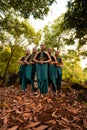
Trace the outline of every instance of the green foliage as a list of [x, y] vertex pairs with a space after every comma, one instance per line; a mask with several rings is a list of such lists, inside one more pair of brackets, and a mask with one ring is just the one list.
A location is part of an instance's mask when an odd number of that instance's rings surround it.
[[21, 58], [24, 54], [24, 48], [21, 46], [15, 46], [15, 50], [12, 58], [9, 65], [8, 72], [9, 73], [17, 73], [19, 70], [19, 63], [18, 62], [19, 58]]
[[[74, 45], [75, 44], [75, 40], [78, 40], [78, 43], [79, 45], [79, 40], [75, 38], [76, 33], [75, 29], [65, 29], [64, 26], [64, 13], [63, 15], [57, 18], [53, 23], [53, 24], [48, 26], [48, 25], [45, 26], [43, 30], [43, 38], [48, 47], [50, 46], [55, 47], [58, 49], [62, 49], [64, 46], [64, 49], [66, 45]], [[77, 44], [78, 49], [79, 47]]]
[[65, 62], [65, 67], [63, 69], [63, 79], [73, 82], [80, 83], [80, 82], [84, 82], [85, 80], [84, 74], [82, 69], [80, 65], [81, 64], [75, 64], [77, 63], [74, 64], [70, 62], [66, 63]]
[[47, 46], [49, 47], [49, 46], [53, 47], [57, 47], [59, 49], [61, 46], [62, 48], [62, 34], [63, 32], [62, 28], [63, 16], [60, 16], [59, 18], [55, 20], [53, 24], [50, 26], [48, 26], [46, 25], [43, 30], [44, 40]]
[[[46, 25], [43, 30], [43, 38], [48, 47], [50, 46], [55, 47], [58, 49], [66, 48], [64, 47], [67, 45], [73, 45], [74, 47], [74, 44], [77, 48], [77, 49], [80, 53], [81, 54], [83, 55], [83, 53], [85, 57], [86, 56], [86, 52], [85, 48], [83, 51], [82, 48], [85, 47], [86, 49], [87, 45], [86, 44], [85, 45], [86, 41], [87, 36], [81, 37], [77, 37], [76, 34], [77, 36], [77, 32], [76, 28], [72, 27], [74, 28], [69, 28], [67, 23], [68, 21], [69, 23], [69, 18], [67, 22], [66, 20], [65, 18], [66, 14], [66, 13], [62, 15], [55, 20], [52, 25]], [[72, 21], [70, 24], [70, 26], [74, 26], [74, 23], [72, 18], [71, 22]], [[79, 32], [80, 34], [80, 31]]]
[[80, 82], [84, 82], [85, 81], [84, 72], [80, 65], [80, 60], [78, 52], [73, 50], [69, 50], [67, 54], [63, 56], [64, 60], [63, 76], [63, 79], [73, 82], [79, 83]]
[[55, 0], [0, 0], [0, 9], [2, 12], [6, 12], [10, 9], [14, 9], [15, 12], [17, 12], [22, 16], [26, 18], [29, 18], [30, 15], [33, 15], [34, 18], [40, 18], [41, 19], [45, 16], [43, 15], [47, 15], [49, 10], [49, 6], [51, 6]]
[[[24, 50], [23, 52], [23, 47], [19, 46], [15, 46], [15, 49], [14, 54], [10, 62], [10, 64], [8, 69], [7, 74], [11, 73], [15, 73], [18, 72], [19, 69], [18, 58], [22, 57]], [[7, 63], [9, 58], [11, 54], [11, 51], [9, 51], [10, 49], [9, 45], [8, 47], [6, 47], [1, 51], [0, 52], [0, 75], [3, 76]]]
[[32, 25], [29, 24], [29, 21], [20, 17], [10, 10], [10, 12], [5, 14], [5, 15], [0, 22], [0, 31], [1, 29], [0, 38], [1, 42], [5, 43], [10, 36], [10, 40], [11, 42], [16, 41], [16, 39], [20, 38], [21, 39], [26, 38], [28, 40], [29, 44], [33, 42], [36, 44], [38, 44], [38, 43], [40, 39], [40, 32], [35, 32], [34, 27], [33, 29]]
[[87, 19], [87, 0], [69, 0], [68, 5], [67, 4], [68, 9], [66, 13], [65, 14], [64, 21], [64, 25], [63, 25], [65, 29], [75, 29], [76, 31], [75, 38], [78, 38], [80, 43], [80, 47], [81, 46], [85, 44], [86, 44], [87, 36], [86, 37], [87, 33], [87, 21], [86, 23]]
[[85, 67], [83, 71], [84, 75], [84, 79], [86, 82], [87, 84], [87, 67], [86, 68]]

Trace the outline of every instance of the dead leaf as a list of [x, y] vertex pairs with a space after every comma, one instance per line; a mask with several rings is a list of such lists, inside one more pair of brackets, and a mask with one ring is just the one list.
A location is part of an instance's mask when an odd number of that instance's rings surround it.
[[40, 122], [31, 122], [24, 128], [31, 128], [36, 126], [40, 124]]
[[20, 101], [23, 99], [19, 96], [16, 96], [15, 98]]
[[4, 119], [4, 124], [7, 124], [8, 120], [8, 116], [7, 115]]
[[82, 130], [81, 126], [78, 125], [74, 123], [72, 123], [72, 126], [76, 127], [74, 128], [79, 128], [79, 130]]
[[33, 119], [36, 123], [38, 120], [37, 116], [34, 116]]
[[87, 128], [87, 119], [85, 117], [83, 120], [84, 127]]
[[5, 108], [9, 108], [9, 105], [5, 100], [1, 105], [3, 109], [5, 106]]
[[18, 110], [16, 110], [16, 112], [17, 114], [21, 114], [22, 112]]
[[31, 105], [31, 108], [35, 108], [35, 104], [34, 101]]
[[36, 109], [35, 107], [35, 111], [38, 112], [43, 108], [42, 104], [40, 102], [37, 107]]
[[53, 102], [51, 98], [48, 98], [47, 101], [49, 103], [53, 103]]
[[14, 109], [10, 109], [5, 112], [10, 113], [16, 110]]
[[56, 121], [55, 120], [51, 120], [45, 123], [48, 124], [55, 125], [56, 123]]
[[62, 117], [63, 122], [64, 120], [68, 125], [70, 121], [67, 119]]
[[69, 128], [63, 128], [65, 129], [60, 129], [63, 130], [72, 130]]
[[20, 126], [17, 125], [15, 126], [14, 126], [8, 129], [9, 130], [18, 130], [16, 129]]
[[29, 121], [32, 121], [33, 117], [31, 116], [29, 116]]
[[57, 120], [57, 122], [61, 125], [65, 127], [67, 127], [68, 123], [66, 126], [66, 122], [62, 120]]
[[24, 122], [22, 119], [18, 118], [16, 118], [16, 120], [22, 123]]
[[48, 126], [46, 125], [42, 125], [36, 128], [33, 128], [33, 130], [44, 130], [48, 128]]
[[53, 127], [50, 127], [46, 130], [53, 130]]
[[66, 108], [68, 111], [74, 114], [77, 114], [78, 112], [78, 110], [74, 108], [73, 108], [70, 106]]
[[32, 114], [30, 113], [25, 113], [21, 115], [24, 117], [28, 117]]
[[72, 130], [68, 127], [70, 126], [67, 126], [68, 124], [62, 120], [57, 120], [58, 124], [66, 128], [63, 129], [68, 130]]
[[56, 112], [55, 110], [52, 114], [52, 117], [57, 118]]

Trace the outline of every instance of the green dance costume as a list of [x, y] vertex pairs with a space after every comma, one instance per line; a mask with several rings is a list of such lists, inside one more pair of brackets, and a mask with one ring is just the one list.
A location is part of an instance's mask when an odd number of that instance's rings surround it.
[[[45, 94], [48, 93], [48, 63], [42, 63], [44, 64], [36, 63], [37, 79], [38, 84], [38, 88], [39, 88], [41, 94]], [[45, 51], [43, 52], [39, 52], [35, 59], [39, 61], [41, 60], [44, 61], [50, 60], [49, 59]]]
[[[52, 91], [56, 92], [56, 80], [57, 76], [56, 71], [56, 66], [53, 64], [49, 64], [48, 67], [48, 80], [49, 84], [52, 84]], [[51, 60], [54, 61], [55, 61], [55, 59], [52, 55], [51, 57]]]
[[[36, 64], [34, 63], [35, 64], [27, 65], [26, 66], [26, 79], [30, 82], [32, 86], [32, 90], [34, 91], [34, 79], [36, 68]], [[27, 62], [33, 62], [34, 54], [31, 54], [27, 60]]]
[[[26, 65], [27, 64], [23, 65], [21, 63], [19, 72], [20, 74], [20, 81], [21, 89], [24, 90], [26, 89], [27, 82], [26, 79]], [[24, 61], [26, 57], [25, 55], [24, 57], [22, 57], [20, 61], [24, 62]]]
[[[57, 73], [57, 77], [56, 82], [57, 86], [57, 90], [59, 90], [59, 93], [61, 88], [62, 75], [62, 69], [59, 65], [57, 68], [56, 66]], [[59, 57], [58, 56], [57, 60], [59, 64], [62, 64], [61, 58]]]

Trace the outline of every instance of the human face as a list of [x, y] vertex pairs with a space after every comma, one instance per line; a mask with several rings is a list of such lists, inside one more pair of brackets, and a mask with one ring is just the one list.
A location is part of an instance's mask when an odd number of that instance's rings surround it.
[[49, 48], [48, 51], [49, 54], [53, 53], [52, 52], [52, 48]]
[[32, 52], [35, 54], [37, 51], [37, 49], [35, 48], [33, 48]]
[[44, 52], [45, 46], [43, 43], [40, 47], [42, 52], [43, 50]]
[[28, 50], [30, 49], [26, 50], [25, 54], [28, 55], [30, 54], [30, 50]]
[[55, 56], [58, 56], [59, 55], [59, 51], [56, 51], [55, 54]]

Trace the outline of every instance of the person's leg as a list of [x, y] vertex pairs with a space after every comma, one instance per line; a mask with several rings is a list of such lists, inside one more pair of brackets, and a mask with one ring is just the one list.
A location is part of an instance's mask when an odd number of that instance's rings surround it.
[[22, 79], [21, 89], [24, 90], [27, 88], [27, 78], [24, 76]]
[[32, 70], [31, 74], [32, 72], [31, 79], [32, 91], [34, 92], [35, 91], [34, 82], [36, 69], [36, 64], [33, 64], [32, 66]]
[[59, 89], [59, 93], [61, 91], [61, 87], [62, 75], [62, 68], [59, 68], [59, 73], [58, 77], [59, 76], [58, 81]]
[[56, 92], [56, 83], [55, 85], [52, 81], [52, 91], [55, 92]]
[[62, 75], [59, 75], [57, 85], [57, 89], [60, 93], [61, 87], [61, 85]]
[[21, 75], [22, 79], [21, 84], [21, 89], [24, 90], [27, 88], [27, 84], [28, 80], [26, 77], [26, 65], [24, 66], [22, 66], [22, 72], [21, 73], [22, 77]]
[[35, 91], [34, 84], [34, 80], [31, 80], [32, 90], [33, 93]]

